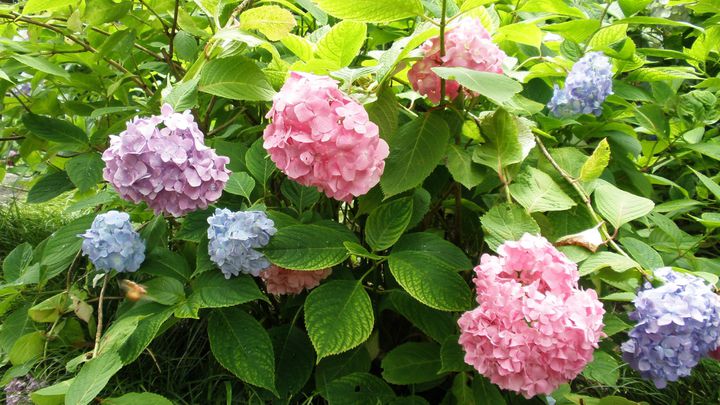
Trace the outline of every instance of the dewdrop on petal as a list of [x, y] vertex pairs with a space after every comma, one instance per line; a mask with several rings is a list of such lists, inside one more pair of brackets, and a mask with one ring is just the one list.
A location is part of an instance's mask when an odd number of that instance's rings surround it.
[[369, 120], [368, 114], [362, 106], [342, 92], [335, 81], [328, 77], [291, 71], [290, 76], [281, 89], [273, 98], [273, 105], [266, 117], [273, 121], [264, 129], [264, 147], [277, 167], [291, 179], [305, 186], [312, 186], [324, 192], [328, 197], [347, 202], [358, 196], [365, 194], [378, 183], [384, 170], [385, 160], [389, 153], [388, 145], [379, 135], [378, 126]]
[[267, 292], [276, 295], [295, 295], [300, 293], [304, 290], [310, 290], [318, 286], [322, 280], [328, 277], [332, 273], [331, 269], [324, 269], [312, 271], [291, 270], [282, 268], [275, 266], [271, 266], [266, 270], [259, 274], [265, 283]]
[[189, 111], [182, 113], [175, 113], [170, 105], [165, 104], [162, 108], [161, 115], [134, 119], [127, 123], [127, 128], [117, 136], [110, 136], [110, 145], [101, 158], [107, 163], [103, 173], [105, 179], [113, 185], [122, 198], [136, 203], [145, 202], [158, 214], [168, 214], [178, 217], [198, 209], [204, 209], [220, 197], [231, 172], [224, 167], [230, 160], [226, 157], [217, 155], [214, 150], [204, 145], [204, 136], [198, 127]]
[[[481, 72], [503, 73], [502, 62], [508, 56], [493, 43], [489, 33], [478, 18], [462, 18], [447, 27], [445, 34], [445, 56], [440, 56], [440, 40], [438, 36], [425, 42], [420, 48], [425, 56], [415, 63], [408, 73], [408, 78], [414, 90], [428, 97], [430, 101], [436, 104], [440, 102], [441, 90], [441, 78], [431, 70], [435, 67], [463, 67]], [[459, 83], [454, 80], [445, 80], [446, 95], [451, 101], [457, 97], [460, 87]]]
[[459, 342], [465, 352], [465, 362], [471, 365], [480, 373], [502, 388], [517, 392], [528, 398], [541, 394], [549, 395], [560, 385], [574, 379], [592, 359], [602, 333], [604, 310], [594, 290], [583, 290], [578, 287], [579, 274], [575, 264], [557, 250], [543, 237], [526, 234], [518, 241], [508, 241], [499, 247], [497, 256], [486, 254], [482, 256], [480, 265], [475, 268], [478, 307], [463, 314], [458, 321], [461, 332]]
[[84, 239], [82, 243], [82, 251], [98, 270], [106, 272], [113, 270], [120, 272], [134, 272], [138, 270], [145, 258], [145, 244], [138, 233], [132, 228], [128, 214], [115, 211], [110, 211], [103, 214], [97, 215], [90, 228], [83, 234], [77, 235]]

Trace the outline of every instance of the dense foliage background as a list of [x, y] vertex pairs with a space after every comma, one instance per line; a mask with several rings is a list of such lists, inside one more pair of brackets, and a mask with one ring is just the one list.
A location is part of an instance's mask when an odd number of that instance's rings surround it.
[[[643, 276], [669, 265], [693, 273], [716, 285], [720, 274], [718, 254], [720, 134], [720, 1], [580, 0], [29, 0], [0, 6], [0, 89], [3, 93], [0, 138], [0, 176], [18, 176], [13, 186], [27, 189], [26, 201], [0, 208], [2, 279], [0, 286], [0, 342], [1, 386], [28, 373], [48, 385], [31, 396], [37, 404], [218, 403], [336, 403], [557, 404], [719, 403], [720, 365], [705, 359], [691, 376], [660, 391], [636, 375], [620, 358], [619, 346], [632, 324], [627, 316]], [[525, 398], [499, 389], [463, 362], [456, 321], [462, 312], [473, 308], [472, 266], [506, 240], [517, 240], [526, 232], [544, 235], [580, 266], [581, 286], [597, 290], [605, 309], [605, 338], [582, 374], [549, 397]], [[287, 178], [267, 156], [261, 137], [273, 98], [291, 71], [310, 72], [335, 78], [343, 91], [364, 105], [391, 149], [380, 184], [352, 202], [339, 202]], [[146, 206], [124, 201], [103, 179], [101, 153], [132, 117], [157, 115], [165, 102], [178, 111], [190, 109], [209, 146], [230, 159], [231, 176], [221, 198], [212, 207], [177, 218], [156, 215]], [[263, 253], [277, 266], [305, 271], [333, 267], [332, 275], [309, 293], [280, 297], [265, 293], [262, 282], [247, 275], [226, 279], [207, 257], [207, 218], [216, 208], [265, 210], [278, 230]], [[477, 17], [510, 59], [502, 77], [449, 67], [441, 74], [480, 94], [436, 105], [412, 90], [406, 72], [421, 56], [416, 48], [460, 17]], [[129, 213], [147, 246], [147, 258], [138, 273], [113, 275], [100, 301], [103, 278], [80, 253], [80, 237], [98, 213], [114, 209]], [[602, 105], [602, 114], [557, 119], [544, 107], [575, 61], [593, 50], [612, 58], [614, 93]], [[595, 247], [575, 234], [598, 226], [604, 244]], [[525, 158], [519, 135], [537, 143]], [[41, 222], [56, 230], [49, 237]], [[40, 206], [40, 215], [26, 214]]]

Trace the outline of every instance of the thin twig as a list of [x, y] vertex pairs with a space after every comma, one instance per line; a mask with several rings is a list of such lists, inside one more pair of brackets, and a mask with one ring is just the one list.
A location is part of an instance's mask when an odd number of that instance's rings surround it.
[[13, 90], [9, 90], [9, 91], [11, 94], [20, 104], [28, 113], [32, 114], [32, 112], [30, 109], [20, 98]]
[[106, 274], [104, 278], [103, 284], [101, 290], [98, 302], [97, 325], [95, 340], [92, 359], [98, 356], [99, 345], [102, 334], [103, 322], [103, 304], [105, 291], [108, 283], [109, 278], [109, 274]]

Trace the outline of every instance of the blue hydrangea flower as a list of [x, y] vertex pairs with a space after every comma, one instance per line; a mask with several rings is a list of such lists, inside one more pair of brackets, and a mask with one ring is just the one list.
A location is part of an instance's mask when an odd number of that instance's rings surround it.
[[711, 287], [698, 277], [675, 272], [668, 267], [655, 270], [654, 275], [665, 283], [653, 289], [647, 282], [644, 290], [640, 291], [634, 301], [636, 310], [629, 315], [631, 319], [637, 321], [636, 325], [629, 333], [630, 339], [622, 344], [623, 358], [644, 378], [652, 379], [658, 389], [665, 387], [668, 381], [676, 381], [681, 377], [690, 375], [692, 368], [712, 350], [718, 346], [720, 327], [720, 297], [712, 291]]
[[208, 247], [210, 258], [220, 269], [228, 280], [232, 276], [237, 276], [240, 272], [258, 276], [260, 272], [269, 267], [270, 263], [261, 252], [255, 250], [268, 244], [271, 236], [276, 233], [273, 221], [269, 219], [265, 213], [260, 211], [249, 211], [233, 212], [227, 209], [216, 209], [215, 214], [207, 218], [209, 223], [208, 234], [209, 243]]
[[132, 228], [128, 214], [116, 211], [111, 211], [96, 216], [91, 227], [83, 234], [77, 235], [83, 238], [82, 251], [99, 270], [107, 272], [114, 270], [121, 272], [132, 272], [137, 271], [145, 258], [145, 244], [138, 233]]
[[553, 96], [547, 107], [555, 117], [567, 117], [580, 114], [592, 114], [599, 116], [602, 111], [602, 103], [612, 92], [612, 67], [608, 58], [601, 52], [590, 52], [574, 64], [566, 79], [564, 88], [560, 89], [556, 84]]

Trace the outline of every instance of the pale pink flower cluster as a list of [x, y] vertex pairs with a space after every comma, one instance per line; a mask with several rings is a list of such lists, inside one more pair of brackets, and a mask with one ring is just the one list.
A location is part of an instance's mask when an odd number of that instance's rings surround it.
[[475, 268], [475, 282], [479, 307], [464, 313], [458, 321], [461, 331], [459, 342], [465, 351], [465, 361], [502, 388], [517, 392], [528, 398], [540, 394], [549, 395], [561, 384], [575, 378], [592, 359], [594, 350], [602, 336], [604, 310], [594, 290], [584, 290], [577, 288], [579, 275], [575, 264], [555, 248], [543, 237], [526, 234], [518, 241], [509, 241], [498, 247], [498, 256], [483, 255], [479, 266]]
[[369, 120], [368, 114], [362, 106], [342, 92], [332, 78], [291, 71], [290, 77], [273, 99], [273, 106], [267, 115], [272, 121], [264, 131], [264, 146], [279, 169], [292, 179], [305, 186], [313, 186], [324, 192], [328, 197], [349, 202], [355, 197], [365, 194], [378, 183], [384, 169], [384, 160], [389, 154], [388, 144], [379, 137], [378, 126]]
[[104, 178], [113, 185], [122, 198], [137, 203], [143, 201], [158, 214], [165, 213], [178, 217], [195, 210], [207, 208], [208, 204], [217, 200], [221, 195], [230, 173], [226, 168], [229, 158], [217, 155], [214, 150], [204, 145], [204, 134], [200, 131], [189, 110], [182, 113], [175, 113], [170, 105], [166, 104], [162, 107], [160, 116], [138, 117], [127, 123], [127, 128], [117, 136], [110, 136], [110, 146], [104, 152], [102, 158], [105, 162], [106, 166], [103, 172]]
[[265, 283], [267, 292], [276, 295], [292, 295], [301, 293], [304, 290], [310, 290], [319, 285], [322, 280], [328, 277], [331, 273], [331, 269], [325, 269], [313, 271], [308, 271], [290, 270], [278, 267], [273, 265], [259, 274]]
[[[426, 95], [431, 102], [439, 104], [441, 95], [441, 78], [430, 69], [437, 67], [463, 67], [478, 71], [497, 73], [503, 73], [502, 63], [507, 55], [493, 43], [489, 33], [478, 18], [463, 18], [448, 26], [445, 33], [445, 55], [441, 56], [440, 41], [439, 37], [432, 38], [424, 43], [420, 48], [425, 56], [413, 66], [408, 73], [408, 77], [413, 89], [421, 94]], [[457, 97], [460, 86], [458, 82], [453, 80], [445, 80], [446, 96], [451, 100]]]

